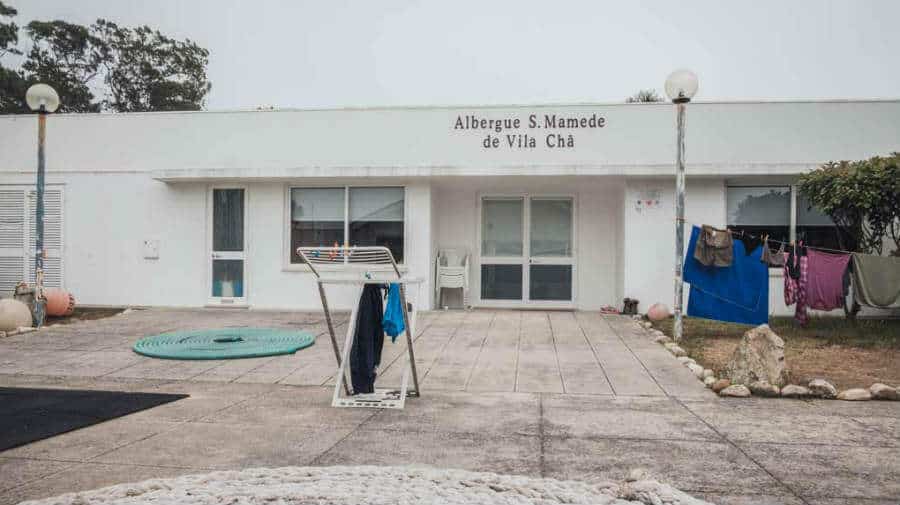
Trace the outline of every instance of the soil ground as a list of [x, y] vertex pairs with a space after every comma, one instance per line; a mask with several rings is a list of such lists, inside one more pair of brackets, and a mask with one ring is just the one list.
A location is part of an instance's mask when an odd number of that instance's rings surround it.
[[[772, 318], [769, 325], [785, 342], [785, 357], [791, 382], [804, 385], [814, 378], [825, 378], [839, 389], [858, 387], [868, 388], [871, 384], [879, 382], [894, 386], [900, 385], [900, 320], [885, 320], [865, 319], [854, 322], [839, 318], [813, 318], [807, 328], [800, 328], [789, 318]], [[693, 318], [685, 318], [684, 340], [681, 345], [698, 363], [719, 373], [724, 369], [744, 333], [751, 326]], [[671, 336], [672, 318], [654, 324], [657, 328]]]
[[44, 323], [46, 326], [50, 326], [60, 324], [69, 324], [85, 320], [94, 320], [106, 318], [120, 313], [125, 309], [119, 308], [84, 308], [76, 307], [72, 315], [66, 316], [46, 316]]

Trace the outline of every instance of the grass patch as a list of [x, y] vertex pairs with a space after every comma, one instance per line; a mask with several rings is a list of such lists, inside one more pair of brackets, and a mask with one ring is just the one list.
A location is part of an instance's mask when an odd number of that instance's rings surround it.
[[[789, 317], [770, 318], [769, 326], [785, 341], [785, 357], [791, 382], [804, 385], [813, 378], [825, 378], [839, 388], [866, 387], [877, 381], [893, 386], [900, 386], [900, 320], [861, 319], [853, 322], [842, 318], [812, 318], [807, 328], [801, 328]], [[752, 326], [695, 318], [684, 318], [684, 337], [680, 345], [699, 363], [720, 375], [743, 335]], [[671, 337], [673, 320], [669, 318], [653, 325]]]

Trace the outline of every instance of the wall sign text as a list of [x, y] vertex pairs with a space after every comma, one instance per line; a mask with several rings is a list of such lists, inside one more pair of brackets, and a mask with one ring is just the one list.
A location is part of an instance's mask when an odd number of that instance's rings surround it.
[[498, 118], [474, 114], [457, 115], [452, 130], [459, 132], [472, 132], [481, 133], [481, 148], [486, 149], [575, 149], [577, 142], [577, 134], [582, 131], [597, 130], [606, 127], [606, 117], [594, 113], [586, 114], [563, 115], [551, 113], [530, 114], [526, 117], [511, 116]]

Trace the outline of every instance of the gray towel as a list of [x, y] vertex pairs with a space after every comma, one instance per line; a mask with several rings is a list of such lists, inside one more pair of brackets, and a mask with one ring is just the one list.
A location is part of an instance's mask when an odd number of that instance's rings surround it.
[[887, 257], [853, 253], [853, 279], [855, 298], [859, 304], [868, 306], [885, 308], [895, 304], [900, 298], [900, 257]]

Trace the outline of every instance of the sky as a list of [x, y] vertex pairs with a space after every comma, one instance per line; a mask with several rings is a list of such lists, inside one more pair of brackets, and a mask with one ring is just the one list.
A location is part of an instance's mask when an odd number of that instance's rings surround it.
[[821, 98], [900, 98], [900, 38], [897, 34], [900, 1], [894, 0], [614, 1], [538, 1], [282, 0], [2, 0], [20, 11], [16, 21], [21, 26], [33, 19], [59, 19], [88, 25], [100, 16], [125, 26], [148, 25], [172, 37], [192, 39], [210, 51], [208, 76], [213, 85], [206, 104], [210, 110], [258, 107], [326, 107], [620, 102], [639, 89], [653, 88], [662, 93], [666, 75], [678, 68], [691, 68], [699, 77], [698, 101]]

